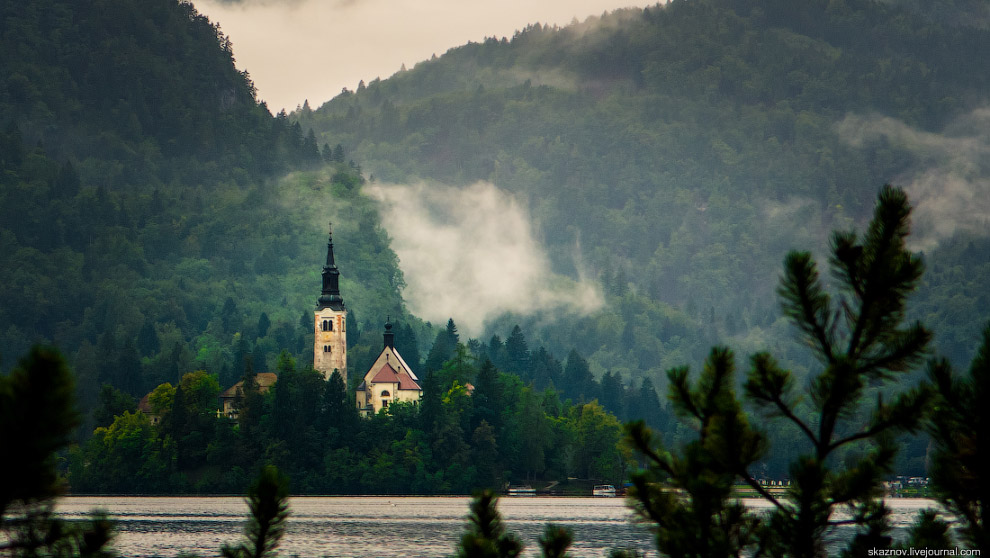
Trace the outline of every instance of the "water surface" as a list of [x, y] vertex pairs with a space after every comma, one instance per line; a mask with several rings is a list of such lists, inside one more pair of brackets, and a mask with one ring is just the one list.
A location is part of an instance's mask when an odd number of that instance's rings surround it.
[[[400, 557], [407, 558], [451, 556], [464, 529], [470, 499], [466, 497], [293, 497], [290, 501], [291, 514], [288, 529], [279, 550], [282, 556], [319, 557]], [[70, 518], [81, 518], [96, 508], [105, 510], [117, 521], [118, 537], [114, 546], [123, 557], [174, 557], [186, 552], [202, 556], [217, 556], [223, 543], [235, 543], [240, 539], [248, 509], [242, 497], [76, 497], [61, 498], [57, 512]], [[636, 548], [654, 557], [649, 530], [633, 521], [633, 515], [622, 498], [501, 497], [498, 505], [508, 529], [518, 534], [526, 544], [525, 556], [539, 556], [537, 540], [549, 521], [572, 529], [574, 534], [572, 553], [576, 558], [605, 557], [611, 548]], [[902, 536], [920, 510], [936, 507], [936, 502], [925, 499], [888, 500], [895, 537]], [[747, 505], [755, 509], [767, 509], [767, 502], [746, 499]]]

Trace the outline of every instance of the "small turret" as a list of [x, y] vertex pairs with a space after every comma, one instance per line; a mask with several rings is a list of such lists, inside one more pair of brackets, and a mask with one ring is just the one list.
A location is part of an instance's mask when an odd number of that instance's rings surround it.
[[390, 348], [394, 349], [394, 333], [391, 331], [393, 326], [390, 321], [390, 315], [385, 323], [384, 342], [384, 348]]

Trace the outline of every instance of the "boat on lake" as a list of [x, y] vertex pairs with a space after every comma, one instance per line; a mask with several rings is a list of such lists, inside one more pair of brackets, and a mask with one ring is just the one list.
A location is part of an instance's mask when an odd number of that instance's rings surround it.
[[593, 496], [598, 497], [616, 497], [617, 493], [615, 487], [612, 485], [595, 485], [593, 488]]
[[509, 487], [506, 493], [510, 496], [536, 496], [536, 490], [529, 486], [522, 486], [520, 487]]

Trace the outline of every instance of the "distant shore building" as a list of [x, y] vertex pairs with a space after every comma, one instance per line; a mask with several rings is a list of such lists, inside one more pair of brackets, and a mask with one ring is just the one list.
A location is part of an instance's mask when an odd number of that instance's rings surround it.
[[[240, 401], [243, 401], [244, 393], [244, 382], [242, 379], [226, 390], [220, 393], [219, 398], [222, 416], [232, 419], [238, 419]], [[277, 375], [274, 373], [266, 372], [255, 374], [255, 380], [259, 394], [266, 394], [277, 381]]]
[[391, 322], [386, 320], [383, 350], [365, 375], [355, 394], [357, 407], [363, 417], [368, 417], [387, 407], [392, 403], [401, 401], [418, 404], [422, 396], [422, 388], [417, 377], [395, 348]]

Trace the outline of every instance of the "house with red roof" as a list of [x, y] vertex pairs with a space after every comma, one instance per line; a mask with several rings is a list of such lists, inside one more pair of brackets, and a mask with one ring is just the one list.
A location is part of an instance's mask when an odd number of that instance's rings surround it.
[[385, 327], [383, 350], [365, 375], [363, 381], [356, 389], [356, 405], [362, 416], [368, 417], [387, 407], [392, 403], [401, 401], [416, 404], [420, 401], [423, 392], [418, 377], [406, 363], [395, 348], [391, 322], [387, 320]]

